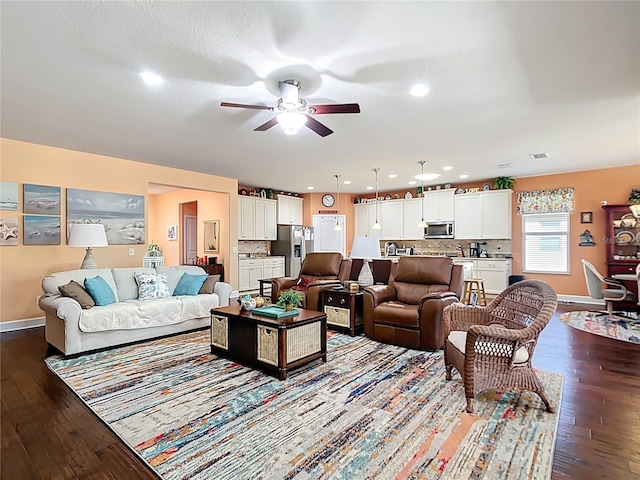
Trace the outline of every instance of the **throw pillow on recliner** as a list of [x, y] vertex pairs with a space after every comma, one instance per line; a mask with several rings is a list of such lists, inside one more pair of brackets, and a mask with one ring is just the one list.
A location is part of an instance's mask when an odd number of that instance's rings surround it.
[[312, 281], [305, 277], [300, 277], [297, 282], [293, 287], [290, 288], [293, 290], [302, 291], [306, 291], [308, 286], [311, 282]]

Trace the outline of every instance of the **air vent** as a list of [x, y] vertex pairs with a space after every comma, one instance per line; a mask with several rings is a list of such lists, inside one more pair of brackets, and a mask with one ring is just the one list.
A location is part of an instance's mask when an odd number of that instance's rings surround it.
[[514, 166], [514, 164], [512, 163], [506, 163], [504, 164], [499, 164], [498, 167], [502, 169], [509, 168], [513, 168]]
[[535, 154], [531, 154], [529, 155], [531, 159], [537, 160], [538, 159], [543, 159], [548, 158], [548, 154], [546, 153], [539, 153]]

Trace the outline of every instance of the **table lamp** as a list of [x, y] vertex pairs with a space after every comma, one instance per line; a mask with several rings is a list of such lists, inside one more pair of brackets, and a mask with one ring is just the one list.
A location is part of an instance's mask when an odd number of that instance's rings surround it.
[[92, 247], [104, 247], [108, 246], [104, 225], [100, 224], [89, 224], [79, 223], [70, 225], [69, 246], [74, 247], [86, 247], [86, 254], [80, 268], [85, 269], [98, 268], [92, 253]]
[[375, 284], [372, 272], [369, 266], [369, 259], [381, 258], [379, 242], [377, 238], [369, 237], [355, 237], [353, 241], [350, 258], [360, 258], [364, 259], [362, 268], [358, 278], [358, 284], [363, 287]]

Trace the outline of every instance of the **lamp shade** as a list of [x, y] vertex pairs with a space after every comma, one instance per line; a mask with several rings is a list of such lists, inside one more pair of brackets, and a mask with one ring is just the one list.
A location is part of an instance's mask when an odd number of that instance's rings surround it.
[[104, 247], [108, 246], [104, 225], [100, 224], [71, 224], [70, 229], [69, 246], [74, 247]]
[[361, 258], [368, 259], [381, 258], [379, 242], [377, 238], [369, 237], [355, 237], [353, 241], [350, 258]]

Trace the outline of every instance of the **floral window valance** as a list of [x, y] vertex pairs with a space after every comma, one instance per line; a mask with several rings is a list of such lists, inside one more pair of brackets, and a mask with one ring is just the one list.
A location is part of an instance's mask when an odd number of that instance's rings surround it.
[[522, 192], [517, 193], [518, 200], [517, 205], [517, 214], [521, 215], [528, 214], [560, 213], [573, 212], [574, 196], [574, 188], [565, 188], [561, 189], [543, 190], [538, 191]]

